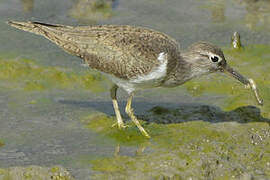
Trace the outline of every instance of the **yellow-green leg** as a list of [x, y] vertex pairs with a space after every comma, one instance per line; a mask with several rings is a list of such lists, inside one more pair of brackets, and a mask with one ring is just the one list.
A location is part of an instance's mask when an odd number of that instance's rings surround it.
[[147, 133], [141, 125], [136, 117], [133, 112], [133, 109], [131, 107], [133, 96], [133, 94], [130, 94], [130, 95], [127, 102], [125, 110], [128, 115], [135, 124], [139, 129], [143, 135], [149, 138], [150, 138], [149, 134]]
[[117, 123], [113, 124], [113, 127], [117, 125], [119, 129], [125, 128], [127, 126], [125, 126], [122, 118], [120, 112], [117, 100], [117, 95], [116, 95], [118, 87], [117, 85], [113, 85], [113, 86], [110, 91], [113, 105], [117, 120]]

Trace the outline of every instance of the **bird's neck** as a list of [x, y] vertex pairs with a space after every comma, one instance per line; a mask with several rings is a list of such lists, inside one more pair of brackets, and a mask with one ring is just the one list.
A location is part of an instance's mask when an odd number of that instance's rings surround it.
[[167, 79], [164, 83], [163, 86], [168, 87], [173, 87], [178, 86], [192, 79], [197, 77], [208, 73], [208, 71], [204, 70], [203, 70], [195, 63], [193, 63], [192, 56], [189, 52], [184, 52], [186, 53], [182, 53], [180, 57], [177, 61], [175, 68], [170, 72], [170, 74]]
[[195, 59], [194, 53], [191, 51], [187, 51], [183, 53], [182, 52], [181, 58], [182, 56], [181, 60], [185, 62], [186, 66], [188, 67], [190, 71], [189, 72], [189, 78], [192, 79], [209, 73], [209, 70], [205, 67], [197, 63]]

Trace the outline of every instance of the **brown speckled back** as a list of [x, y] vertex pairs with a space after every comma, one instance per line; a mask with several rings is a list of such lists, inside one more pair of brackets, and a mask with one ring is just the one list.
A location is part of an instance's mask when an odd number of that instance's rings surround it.
[[158, 56], [162, 51], [168, 54], [168, 64], [167, 73], [169, 73], [175, 66], [178, 59], [180, 58], [179, 45], [175, 40], [164, 34], [150, 29], [138, 27], [119, 25], [84, 26], [74, 27], [70, 26], [46, 24], [37, 22], [29, 22], [25, 23], [15, 22], [10, 22], [10, 24], [20, 29], [42, 35], [44, 36], [58, 45], [66, 51], [85, 60], [90, 67], [115, 76], [119, 78], [126, 79], [135, 78], [136, 76], [149, 73], [154, 67], [158, 66], [160, 62], [157, 60]]

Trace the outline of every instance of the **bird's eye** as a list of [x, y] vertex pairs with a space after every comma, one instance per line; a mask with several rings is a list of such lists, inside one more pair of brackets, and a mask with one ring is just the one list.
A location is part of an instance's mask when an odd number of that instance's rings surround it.
[[218, 62], [219, 60], [220, 59], [216, 56], [212, 56], [214, 57], [211, 57], [211, 60], [214, 62]]

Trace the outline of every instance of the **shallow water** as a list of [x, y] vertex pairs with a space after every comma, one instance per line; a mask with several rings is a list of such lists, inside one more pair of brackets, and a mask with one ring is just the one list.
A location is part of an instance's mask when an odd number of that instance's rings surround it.
[[[34, 165], [49, 167], [59, 165], [65, 168], [77, 179], [181, 179], [207, 179], [270, 178], [270, 132], [269, 128], [270, 118], [270, 76], [268, 71], [270, 64], [270, 2], [265, 0], [225, 1], [198, 0], [184, 1], [172, 0], [168, 2], [163, 0], [114, 1], [92, 6], [80, 0], [67, 1], [17, 0], [1, 0], [0, 5], [0, 99], [0, 168]], [[134, 104], [135, 112], [153, 138], [149, 140], [142, 137], [137, 129], [129, 121], [130, 127], [122, 131], [109, 127], [115, 122], [113, 109], [108, 91], [111, 83], [99, 73], [84, 68], [78, 58], [68, 55], [55, 45], [41, 37], [17, 30], [4, 23], [8, 20], [29, 20], [72, 25], [101, 24], [127, 24], [145, 26], [159, 30], [172, 36], [185, 48], [195, 41], [204, 40], [222, 46], [230, 65], [245, 75], [254, 79], [265, 101], [265, 105], [260, 108], [249, 90], [225, 75], [215, 74], [192, 81], [181, 87], [170, 89], [157, 88], [136, 93]], [[229, 49], [231, 36], [234, 31], [239, 31], [244, 49], [239, 51]], [[119, 95], [121, 111], [123, 110], [127, 96], [121, 89]], [[0, 179], [4, 177], [0, 172]]]

